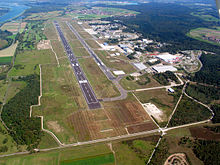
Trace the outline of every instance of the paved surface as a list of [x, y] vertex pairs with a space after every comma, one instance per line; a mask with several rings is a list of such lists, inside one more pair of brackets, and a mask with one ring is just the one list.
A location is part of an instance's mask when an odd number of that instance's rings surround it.
[[110, 70], [99, 58], [89, 46], [79, 34], [70, 23], [66, 22], [66, 23], [70, 29], [81, 43], [85, 48], [88, 52], [94, 59], [97, 64], [107, 77], [109, 80], [113, 80], [116, 79], [114, 75], [112, 74]]
[[65, 37], [57, 21], [54, 21], [54, 24], [56, 28], [62, 42], [65, 50], [70, 61], [72, 67], [81, 89], [85, 98], [89, 108], [92, 109], [102, 108], [101, 107], [101, 105], [94, 92], [83, 71], [80, 66], [77, 59], [74, 55], [73, 51], [72, 51], [70, 46]]
[[109, 98], [103, 98], [102, 101], [111, 101], [122, 100], [126, 98], [127, 96], [127, 91], [123, 89], [121, 85], [119, 84], [120, 78], [116, 78], [112, 73], [110, 69], [104, 64], [94, 52], [92, 49], [85, 41], [80, 35], [74, 28], [70, 23], [66, 22], [66, 23], [70, 29], [81, 43], [88, 52], [89, 53], [91, 57], [93, 57], [95, 61], [102, 71], [111, 82], [116, 86], [119, 91], [121, 95], [117, 97]]

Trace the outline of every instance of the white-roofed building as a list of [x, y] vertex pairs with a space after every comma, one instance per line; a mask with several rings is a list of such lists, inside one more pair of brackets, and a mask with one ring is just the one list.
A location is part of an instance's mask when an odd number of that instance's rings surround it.
[[137, 69], [141, 70], [145, 70], [147, 67], [142, 63], [133, 63], [133, 64]]
[[125, 72], [121, 70], [117, 70], [119, 71], [113, 71], [114, 74], [118, 76], [119, 75], [125, 75]]
[[179, 60], [179, 56], [174, 55], [167, 53], [163, 53], [157, 56], [156, 57], [168, 63], [173, 63], [178, 61]]
[[161, 66], [156, 66], [152, 67], [153, 69], [154, 70], [159, 73], [164, 73], [162, 72], [170, 71], [174, 72], [178, 70], [174, 67], [170, 65], [159, 65]]

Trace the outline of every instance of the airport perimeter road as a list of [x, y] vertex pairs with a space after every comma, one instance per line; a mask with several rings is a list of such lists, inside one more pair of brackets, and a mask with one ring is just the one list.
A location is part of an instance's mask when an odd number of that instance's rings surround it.
[[76, 57], [75, 57], [73, 52], [62, 31], [57, 21], [54, 21], [54, 24], [56, 28], [60, 38], [63, 44], [64, 48], [66, 52], [70, 62], [73, 70], [74, 70], [75, 76], [76, 76], [81, 89], [85, 98], [89, 108], [92, 109], [102, 108], [101, 107], [101, 105], [98, 100], [93, 90], [84, 73], [80, 66]]
[[95, 61], [100, 68], [107, 77], [110, 80], [114, 80], [116, 79], [114, 75], [112, 74], [110, 70], [98, 57], [90, 47], [79, 34], [70, 23], [66, 22], [66, 23], [70, 29], [81, 43], [92, 57], [93, 57]]

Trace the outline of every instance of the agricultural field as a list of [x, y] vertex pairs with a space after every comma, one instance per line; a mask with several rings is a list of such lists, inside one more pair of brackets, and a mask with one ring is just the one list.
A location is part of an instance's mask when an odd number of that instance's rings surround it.
[[126, 61], [120, 59], [116, 59], [111, 57], [110, 56], [106, 51], [102, 50], [96, 50], [94, 51], [97, 55], [103, 62], [107, 67], [116, 69], [117, 70], [123, 70], [126, 74], [131, 73], [136, 71], [134, 67]]
[[153, 76], [149, 74], [145, 74], [137, 78], [137, 81], [134, 77], [130, 76], [127, 76], [121, 79], [120, 83], [124, 89], [131, 90], [146, 88], [155, 87], [162, 86], [152, 77]]
[[9, 57], [14, 56], [15, 51], [17, 47], [17, 44], [19, 43], [15, 43], [13, 44], [9, 47], [2, 50], [0, 50], [0, 58], [3, 57]]
[[12, 58], [14, 58], [10, 56], [8, 57], [0, 57], [0, 65], [7, 65], [11, 64]]
[[97, 163], [109, 165], [113, 165], [114, 163], [114, 157], [108, 146], [105, 144], [98, 144], [96, 145], [91, 145], [79, 147], [75, 147], [57, 150], [46, 152], [32, 154], [19, 156], [13, 156], [5, 158], [1, 158], [0, 160], [0, 164], [11, 165], [16, 165], [20, 164], [25, 165], [35, 164], [40, 165], [56, 165], [60, 164], [65, 165], [69, 165], [70, 163], [74, 165], [89, 163], [88, 165], [94, 165], [93, 161], [94, 162]]
[[101, 138], [112, 137], [132, 133], [151, 130], [156, 128], [156, 127], [148, 115], [142, 107], [135, 98], [131, 94], [127, 99], [119, 101], [110, 102], [102, 103], [104, 109], [100, 109], [91, 111], [78, 111], [74, 113], [68, 117], [69, 122], [74, 132], [77, 136], [78, 141], [84, 141], [97, 139]]
[[90, 9], [85, 9], [85, 8], [77, 10], [75, 10], [69, 13], [67, 13], [67, 16], [69, 16], [77, 18], [82, 20], [95, 19], [99, 19], [109, 17], [116, 16], [133, 15], [139, 14], [140, 13], [130, 10], [114, 8], [98, 7], [94, 7]]
[[112, 82], [109, 80], [108, 79], [98, 66], [95, 61], [91, 58], [86, 58], [88, 59], [79, 59], [79, 62], [93, 88], [98, 98], [106, 98], [115, 97], [120, 95], [119, 92]]
[[25, 22], [21, 23], [22, 22], [16, 22], [12, 21], [14, 22], [5, 23], [1, 28], [1, 30], [6, 30], [13, 33], [14, 34], [18, 33], [19, 31], [20, 33], [20, 30], [24, 29], [24, 28], [26, 24]]
[[31, 21], [45, 20], [50, 19], [54, 19], [56, 17], [60, 16], [62, 13], [62, 11], [54, 11], [50, 12], [43, 12], [35, 14], [36, 13], [32, 14], [24, 19], [25, 21], [29, 20], [28, 21], [32, 20]]
[[212, 44], [219, 45], [220, 45], [220, 27], [216, 27], [212, 29], [204, 28], [199, 28], [191, 30], [187, 35], [193, 38], [198, 40], [207, 42]]

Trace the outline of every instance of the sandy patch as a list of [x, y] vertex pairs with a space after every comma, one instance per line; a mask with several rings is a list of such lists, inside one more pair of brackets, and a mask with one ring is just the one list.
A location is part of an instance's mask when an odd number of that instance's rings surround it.
[[175, 153], [177, 154], [172, 154], [172, 155], [168, 157], [164, 164], [165, 165], [175, 165], [173, 164], [178, 165], [189, 165], [189, 164], [186, 159], [186, 155], [183, 153]]
[[143, 106], [145, 110], [149, 115], [154, 117], [158, 122], [163, 122], [164, 121], [163, 116], [164, 115], [162, 111], [156, 107], [157, 106], [151, 103], [146, 103], [144, 104], [143, 105]]
[[47, 122], [47, 124], [48, 128], [53, 130], [53, 131], [57, 133], [62, 132], [63, 132], [63, 128], [59, 125], [57, 121], [51, 121]]
[[44, 40], [40, 41], [37, 45], [37, 48], [38, 50], [51, 49], [51, 45], [50, 40]]

